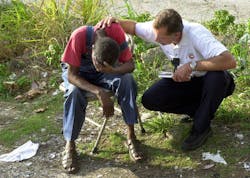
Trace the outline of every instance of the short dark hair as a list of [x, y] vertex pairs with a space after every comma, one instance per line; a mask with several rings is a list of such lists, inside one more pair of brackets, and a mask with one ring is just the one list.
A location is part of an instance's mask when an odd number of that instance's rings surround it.
[[157, 14], [153, 23], [153, 27], [157, 29], [164, 27], [166, 28], [168, 34], [171, 34], [177, 32], [182, 32], [183, 28], [183, 24], [182, 19], [179, 13], [173, 9], [163, 9]]
[[103, 63], [104, 61], [111, 65], [114, 65], [117, 60], [118, 59], [120, 54], [120, 50], [119, 46], [117, 42], [111, 38], [106, 36], [97, 36], [96, 40], [95, 41], [93, 51], [97, 61], [100, 63]]

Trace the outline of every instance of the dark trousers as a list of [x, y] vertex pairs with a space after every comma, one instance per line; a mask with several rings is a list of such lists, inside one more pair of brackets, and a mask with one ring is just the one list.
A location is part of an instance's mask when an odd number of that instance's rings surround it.
[[191, 81], [185, 82], [176, 82], [171, 79], [165, 78], [161, 79], [150, 87], [143, 95], [142, 99], [142, 103], [144, 107], [150, 110], [159, 111], [169, 113], [182, 114], [186, 114], [194, 118], [194, 124], [193, 128], [198, 132], [202, 132], [210, 126], [211, 119], [213, 119], [215, 113], [224, 98], [232, 94], [234, 90], [235, 85], [232, 76], [226, 71], [213, 71], [211, 72], [207, 72], [206, 76], [192, 78]]

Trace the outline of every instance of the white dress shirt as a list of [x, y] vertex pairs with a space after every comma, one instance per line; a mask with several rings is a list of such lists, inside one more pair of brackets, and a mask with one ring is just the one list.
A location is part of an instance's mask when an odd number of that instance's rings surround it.
[[[181, 41], [175, 45], [174, 44], [162, 45], [155, 41], [155, 36], [153, 32], [153, 21], [150, 21], [141, 23], [137, 23], [135, 27], [135, 31], [136, 35], [147, 41], [159, 44], [167, 58], [171, 60], [174, 58], [180, 58], [180, 65], [182, 65], [189, 62], [203, 60], [208, 60], [208, 59], [219, 55], [225, 51], [227, 51], [227, 48], [213, 36], [211, 32], [202, 25], [197, 23], [191, 23], [183, 20], [184, 29], [183, 29]], [[206, 71], [193, 71], [192, 75], [197, 77], [205, 75]]]

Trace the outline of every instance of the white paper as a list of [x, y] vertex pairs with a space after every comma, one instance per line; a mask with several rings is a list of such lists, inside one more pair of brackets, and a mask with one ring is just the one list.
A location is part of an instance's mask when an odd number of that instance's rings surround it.
[[245, 170], [246, 168], [246, 171], [250, 171], [250, 162], [245, 162], [244, 165]]
[[221, 157], [220, 152], [221, 151], [217, 151], [217, 153], [216, 154], [212, 154], [208, 152], [202, 153], [202, 160], [211, 160], [215, 162], [225, 164], [226, 165], [227, 164], [223, 157]]
[[244, 139], [244, 135], [242, 134], [237, 134], [236, 132], [235, 137], [236, 137], [240, 140], [243, 140]]
[[12, 152], [5, 154], [0, 155], [0, 161], [5, 162], [11, 162], [20, 161], [31, 158], [32, 157], [36, 154], [39, 147], [39, 144], [37, 143], [32, 143], [32, 141], [29, 141], [14, 150]]
[[172, 72], [162, 71], [161, 71], [158, 76], [158, 77], [163, 78], [172, 78], [173, 77], [173, 73]]

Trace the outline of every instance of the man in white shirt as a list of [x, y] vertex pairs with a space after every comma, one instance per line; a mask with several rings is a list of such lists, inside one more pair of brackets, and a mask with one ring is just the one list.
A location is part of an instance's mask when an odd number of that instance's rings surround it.
[[174, 9], [164, 9], [159, 12], [153, 21], [139, 23], [129, 20], [118, 20], [113, 17], [109, 17], [105, 19], [100, 23], [100, 27], [109, 25], [113, 22], [119, 23], [127, 33], [138, 36], [147, 41], [159, 44], [168, 59], [174, 61], [177, 59], [177, 66], [172, 78], [163, 78], [154, 84], [143, 94], [142, 101], [143, 106], [150, 110], [159, 111], [169, 113], [186, 114], [193, 118], [193, 126], [189, 135], [184, 141], [182, 145], [182, 150], [193, 150], [201, 146], [212, 133], [210, 125], [216, 111], [224, 98], [232, 94], [235, 86], [232, 76], [226, 70], [236, 67], [236, 62], [232, 55], [223, 44], [216, 40], [209, 30], [200, 24], [183, 21], [180, 15]]

